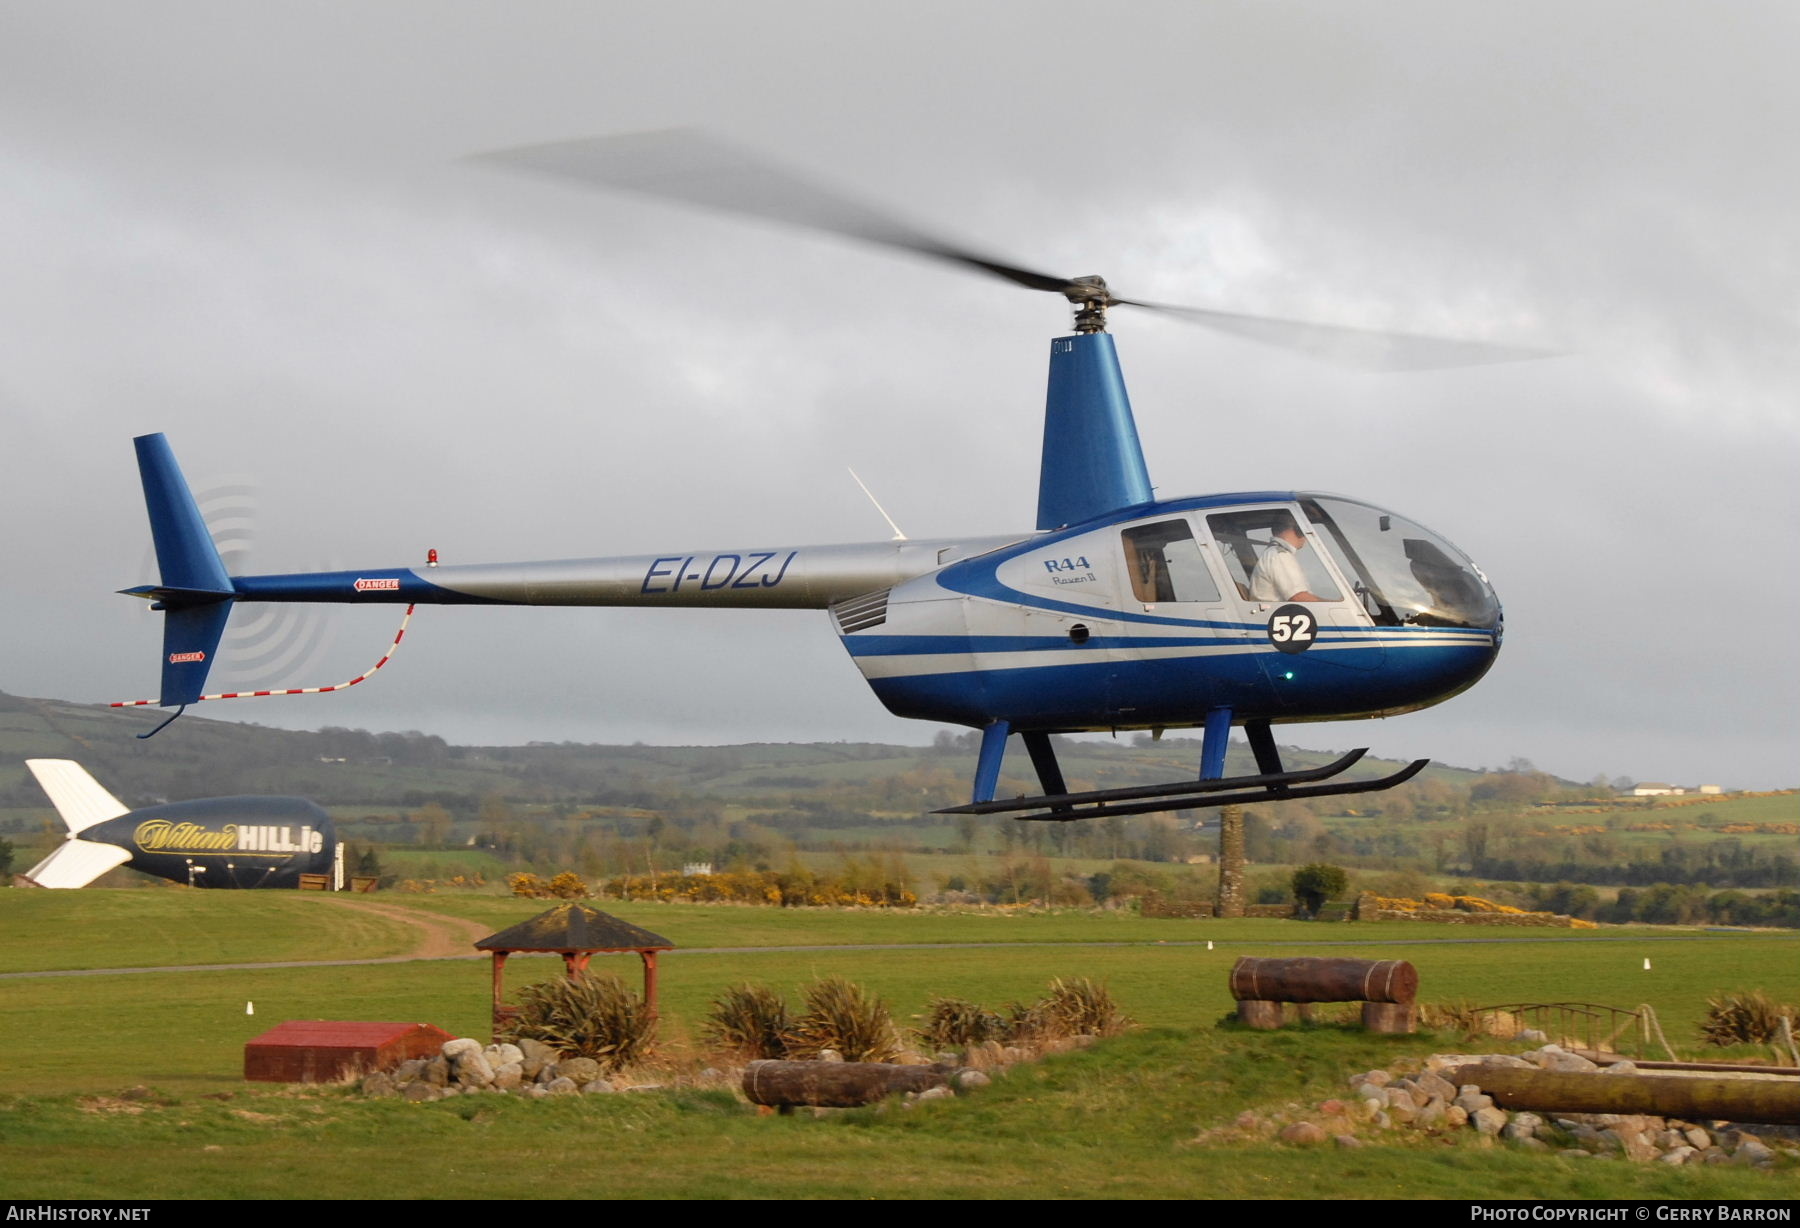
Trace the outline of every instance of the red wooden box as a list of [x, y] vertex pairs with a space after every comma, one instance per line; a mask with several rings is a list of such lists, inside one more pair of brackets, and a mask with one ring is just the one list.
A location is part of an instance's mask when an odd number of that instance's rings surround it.
[[346, 1077], [388, 1068], [408, 1059], [435, 1057], [452, 1034], [434, 1026], [420, 1023], [331, 1021], [286, 1021], [245, 1044], [244, 1073], [245, 1080], [291, 1083], [333, 1082]]

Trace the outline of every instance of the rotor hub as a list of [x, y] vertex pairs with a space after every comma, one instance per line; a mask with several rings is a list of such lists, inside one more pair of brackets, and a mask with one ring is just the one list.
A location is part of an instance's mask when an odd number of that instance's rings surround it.
[[1111, 294], [1103, 278], [1096, 275], [1069, 279], [1060, 290], [1075, 307], [1074, 327], [1078, 333], [1089, 334], [1105, 332], [1105, 310], [1118, 302]]

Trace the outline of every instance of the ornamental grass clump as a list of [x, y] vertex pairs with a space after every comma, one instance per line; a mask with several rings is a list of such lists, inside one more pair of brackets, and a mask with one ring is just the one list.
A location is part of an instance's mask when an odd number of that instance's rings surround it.
[[745, 1060], [778, 1059], [788, 1056], [788, 1033], [792, 1023], [785, 997], [766, 986], [746, 983], [730, 987], [713, 1002], [704, 1030], [707, 1040], [718, 1048], [728, 1051]]
[[1008, 1020], [1001, 1015], [969, 1000], [950, 997], [934, 997], [928, 1005], [923, 1022], [915, 1031], [928, 1048], [936, 1050], [963, 1049], [992, 1040], [1004, 1043], [1012, 1038], [1012, 1029]]
[[1115, 1036], [1127, 1029], [1133, 1022], [1119, 1010], [1106, 985], [1087, 978], [1056, 979], [1051, 982], [1048, 993], [1031, 1010], [1038, 1020], [1039, 1035], [1051, 1036]]
[[1785, 1015], [1791, 1025], [1800, 1012], [1793, 1006], [1776, 1001], [1759, 989], [1745, 993], [1728, 994], [1709, 1000], [1707, 1014], [1699, 1026], [1702, 1041], [1720, 1047], [1738, 1044], [1773, 1044], [1784, 1039], [1782, 1020]]
[[626, 988], [616, 976], [581, 975], [528, 985], [519, 993], [519, 1015], [498, 1039], [513, 1041], [525, 1038], [538, 1040], [568, 1057], [591, 1057], [609, 1071], [617, 1071], [647, 1056], [651, 1049], [653, 1018], [642, 996]]
[[886, 1062], [897, 1056], [902, 1048], [887, 1003], [859, 985], [839, 977], [823, 978], [805, 991], [805, 1011], [789, 1025], [786, 1035], [788, 1056], [795, 1058], [814, 1058], [827, 1049], [835, 1052], [847, 1061]]

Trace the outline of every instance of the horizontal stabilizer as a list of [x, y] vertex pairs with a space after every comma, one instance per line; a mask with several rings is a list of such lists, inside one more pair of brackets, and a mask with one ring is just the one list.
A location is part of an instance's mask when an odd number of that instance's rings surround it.
[[130, 860], [131, 854], [124, 848], [72, 838], [18, 878], [40, 887], [66, 889], [84, 887], [111, 869]]
[[105, 789], [82, 767], [74, 761], [57, 759], [31, 759], [25, 762], [73, 835], [96, 825], [128, 813], [129, 809]]

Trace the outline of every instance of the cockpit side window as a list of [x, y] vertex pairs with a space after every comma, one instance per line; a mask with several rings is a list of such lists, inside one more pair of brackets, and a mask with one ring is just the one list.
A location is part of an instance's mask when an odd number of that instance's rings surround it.
[[1220, 593], [1187, 520], [1178, 519], [1127, 528], [1121, 536], [1133, 597], [1145, 604], [1169, 602], [1218, 602]]
[[[1208, 518], [1214, 536], [1224, 556], [1228, 573], [1238, 589], [1240, 598], [1247, 602], [1286, 601], [1290, 594], [1257, 590], [1267, 586], [1266, 580], [1258, 584], [1258, 568], [1267, 555], [1284, 550], [1276, 538], [1284, 527], [1304, 528], [1291, 508], [1271, 507], [1238, 512], [1215, 514]], [[1314, 550], [1302, 548], [1293, 552], [1293, 562], [1303, 577], [1305, 589], [1321, 601], [1342, 600], [1340, 588]]]

